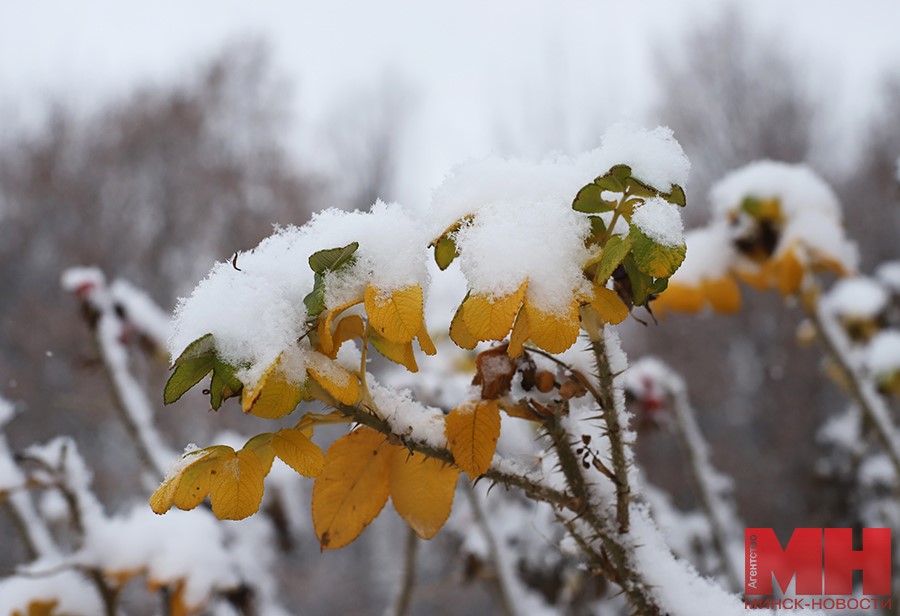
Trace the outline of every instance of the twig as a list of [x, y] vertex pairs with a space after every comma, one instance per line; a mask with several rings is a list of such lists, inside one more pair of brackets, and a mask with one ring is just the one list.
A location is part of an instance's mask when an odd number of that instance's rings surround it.
[[722, 495], [725, 478], [720, 476], [711, 464], [708, 447], [697, 423], [694, 412], [687, 397], [686, 386], [679, 376], [672, 373], [670, 377], [672, 384], [671, 400], [674, 411], [676, 430], [690, 467], [693, 480], [698, 493], [701, 505], [710, 524], [713, 546], [719, 554], [723, 569], [732, 591], [740, 592], [742, 585], [742, 575], [730, 553], [730, 546], [734, 544], [735, 533], [729, 530], [737, 527], [732, 504]]
[[121, 419], [137, 448], [145, 467], [151, 470], [159, 481], [164, 477], [169, 462], [177, 455], [168, 449], [152, 422], [153, 412], [145, 393], [128, 368], [126, 352], [117, 338], [118, 318], [113, 311], [103, 309], [94, 332], [97, 346], [104, 363], [111, 387]]
[[516, 616], [517, 612], [510, 588], [511, 584], [507, 577], [512, 572], [508, 570], [495, 535], [481, 505], [478, 495], [470, 484], [464, 483], [463, 490], [469, 499], [475, 519], [487, 544], [488, 555], [495, 568], [495, 582], [502, 612], [507, 616]]
[[[643, 616], [658, 616], [661, 610], [647, 591], [641, 573], [634, 568], [631, 559], [631, 546], [626, 543], [628, 539], [621, 533], [609, 528], [598, 515], [593, 504], [588, 500], [591, 490], [583, 474], [583, 468], [578, 457], [572, 447], [573, 438], [565, 429], [558, 417], [554, 417], [544, 423], [559, 458], [559, 465], [573, 493], [581, 496], [580, 506], [575, 512], [577, 516], [583, 519], [600, 540], [614, 568], [614, 572], [608, 572], [608, 576], [620, 585], [639, 614]], [[590, 548], [589, 558], [594, 549]]]
[[615, 477], [616, 501], [616, 514], [620, 534], [627, 534], [630, 525], [629, 514], [631, 491], [628, 473], [628, 460], [622, 435], [624, 427], [620, 422], [619, 409], [616, 403], [614, 384], [614, 375], [611, 369], [603, 329], [589, 319], [584, 319], [590, 339], [591, 346], [597, 366], [597, 374], [600, 386], [596, 400], [601, 408], [606, 428], [606, 435], [609, 440], [613, 471]]
[[807, 276], [804, 281], [801, 297], [801, 303], [808, 317], [812, 323], [827, 354], [840, 373], [843, 381], [847, 384], [850, 396], [854, 399], [863, 414], [871, 423], [899, 478], [900, 476], [900, 440], [887, 408], [874, 385], [850, 360], [850, 341], [833, 316], [822, 309], [819, 300], [820, 288], [813, 276]]
[[[616, 570], [615, 580], [619, 583], [641, 615], [656, 616], [661, 612], [647, 590], [640, 573], [631, 566], [629, 557], [630, 551], [618, 533], [609, 530], [608, 526], [585, 500], [587, 487], [577, 457], [571, 447], [570, 436], [562, 433], [557, 450], [570, 489], [575, 496], [548, 486], [531, 477], [507, 471], [496, 460], [483, 476], [496, 483], [521, 489], [533, 500], [542, 501], [568, 511], [585, 520], [601, 542]], [[361, 424], [387, 435], [393, 434], [391, 425], [372, 410], [335, 403], [334, 407]], [[451, 451], [439, 448], [409, 436], [400, 436], [402, 443], [410, 449], [451, 464], [455, 463]]]
[[394, 616], [404, 616], [408, 613], [415, 586], [418, 546], [418, 537], [411, 527], [407, 527], [404, 550], [403, 571], [397, 593], [387, 613]]
[[[573, 510], [577, 509], [576, 499], [565, 493], [543, 484], [532, 478], [505, 470], [495, 463], [485, 472], [484, 477], [494, 482], [507, 486], [521, 489], [528, 495], [536, 500], [543, 501], [555, 506]], [[392, 426], [378, 415], [366, 409], [355, 406], [336, 404], [334, 407], [358, 423], [388, 436], [393, 434]], [[399, 436], [402, 443], [410, 449], [450, 464], [455, 464], [453, 456], [449, 450], [435, 447], [425, 442], [409, 436]]]

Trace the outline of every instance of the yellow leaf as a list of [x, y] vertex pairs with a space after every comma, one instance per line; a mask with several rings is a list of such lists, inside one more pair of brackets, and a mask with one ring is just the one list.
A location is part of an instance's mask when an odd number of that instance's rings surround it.
[[484, 295], [470, 295], [463, 303], [462, 317], [466, 327], [476, 340], [501, 340], [506, 337], [513, 325], [513, 321], [523, 301], [527, 285], [527, 280], [513, 293], [504, 297], [494, 298]]
[[386, 295], [380, 295], [374, 287], [368, 285], [365, 292], [365, 307], [370, 325], [382, 336], [390, 342], [403, 343], [412, 341], [422, 326], [423, 318], [423, 293], [420, 285], [413, 285]]
[[569, 305], [565, 313], [561, 315], [543, 312], [526, 299], [524, 309], [528, 317], [529, 336], [532, 342], [539, 347], [550, 353], [561, 353], [570, 347], [576, 342], [580, 327], [578, 302], [574, 301]]
[[394, 445], [389, 476], [389, 486], [391, 499], [397, 511], [421, 539], [429, 539], [436, 535], [450, 515], [459, 472], [457, 468], [419, 453], [412, 454], [405, 448]]
[[525, 343], [528, 339], [530, 334], [527, 315], [524, 308], [520, 309], [510, 337], [509, 345], [507, 351], [510, 357], [517, 357], [523, 353]]
[[735, 280], [726, 274], [721, 278], [713, 280], [704, 280], [702, 284], [702, 289], [703, 293], [710, 304], [715, 311], [723, 313], [735, 313], [740, 310], [741, 300], [740, 289]]
[[358, 298], [344, 304], [328, 311], [324, 319], [320, 315], [318, 329], [319, 343], [323, 353], [333, 357], [332, 352], [336, 354], [335, 347], [335, 341], [332, 332], [332, 322], [337, 316], [347, 309], [362, 302], [363, 298]]
[[306, 437], [311, 438], [315, 427], [319, 425], [325, 425], [346, 424], [351, 422], [351, 418], [336, 410], [326, 414], [312, 413], [308, 413], [304, 415], [294, 428], [300, 430]]
[[[170, 587], [169, 606], [168, 616], [187, 616], [191, 611], [188, 606], [185, 597], [186, 585], [184, 581], [180, 581], [171, 588]], [[193, 607], [197, 608], [202, 607], [198, 605]]]
[[389, 341], [375, 333], [370, 333], [369, 340], [378, 352], [386, 358], [407, 368], [409, 371], [414, 373], [418, 371], [418, 367], [415, 359], [413, 347], [411, 342], [401, 343], [394, 343]]
[[531, 421], [538, 421], [539, 417], [523, 402], [513, 402], [502, 399], [498, 401], [502, 410], [506, 412], [511, 417], [523, 419]]
[[627, 318], [629, 311], [627, 307], [615, 291], [604, 286], [594, 285], [594, 294], [591, 302], [591, 306], [604, 322], [615, 325], [622, 322]]
[[333, 349], [333, 337], [329, 326], [330, 320], [328, 317], [324, 318], [320, 315], [317, 326], [318, 345], [317, 350], [330, 357]]
[[313, 525], [322, 549], [338, 549], [351, 543], [380, 512], [386, 503], [389, 493], [390, 446], [385, 436], [368, 428], [360, 428], [334, 442], [325, 454], [325, 467], [315, 481], [312, 496], [312, 513]]
[[309, 477], [316, 477], [321, 473], [324, 463], [324, 455], [319, 447], [314, 444], [300, 429], [282, 429], [275, 433], [272, 438], [271, 444], [275, 454], [290, 467], [300, 474]]
[[333, 345], [331, 353], [327, 355], [333, 359], [335, 358], [343, 343], [354, 338], [360, 338], [364, 335], [365, 326], [363, 320], [359, 315], [350, 315], [341, 319], [336, 328], [333, 337]]
[[767, 290], [772, 288], [775, 275], [775, 262], [771, 260], [766, 260], [762, 265], [755, 265], [745, 264], [737, 270], [737, 274], [743, 281], [757, 289], [762, 290]]
[[425, 354], [431, 356], [435, 355], [437, 351], [423, 320], [423, 323], [417, 335], [417, 339], [420, 347]]
[[240, 520], [252, 515], [258, 511], [264, 491], [264, 479], [265, 475], [263, 463], [253, 450], [242, 449], [230, 457], [223, 456], [213, 470], [210, 485], [210, 499], [214, 515], [221, 520]]
[[689, 312], [693, 313], [702, 310], [705, 304], [705, 299], [703, 291], [699, 286], [692, 286], [675, 282], [670, 282], [667, 288], [653, 301], [652, 306], [654, 313], [661, 315], [670, 310], [678, 312]]
[[278, 419], [291, 413], [304, 398], [305, 392], [303, 384], [293, 383], [288, 380], [280, 367], [280, 361], [276, 361], [262, 376], [254, 389], [243, 388], [242, 399], [242, 407], [244, 412], [266, 419]]
[[[27, 616], [52, 616], [58, 603], [57, 599], [46, 600], [40, 599], [36, 599], [31, 601], [30, 601], [27, 607]], [[21, 614], [18, 610], [13, 612], [13, 616]]]
[[232, 448], [224, 446], [214, 446], [195, 453], [187, 454], [192, 461], [183, 468], [177, 474], [166, 479], [152, 495], [150, 501], [151, 509], [157, 514], [163, 514], [173, 506], [185, 510], [193, 509], [201, 503], [209, 493], [211, 472], [218, 464], [222, 456], [231, 456], [235, 453]]
[[778, 288], [780, 292], [783, 296], [791, 295], [795, 294], [799, 291], [804, 271], [804, 267], [793, 248], [789, 248], [785, 254], [778, 260], [776, 265]]
[[275, 456], [275, 452], [272, 446], [273, 433], [263, 433], [253, 437], [243, 446], [242, 451], [249, 451], [255, 454], [259, 460], [262, 468], [263, 476], [266, 476], [270, 471]]
[[497, 400], [475, 401], [465, 403], [452, 410], [446, 419], [445, 428], [449, 448], [457, 465], [473, 479], [483, 474], [490, 466], [499, 436], [501, 419]]
[[467, 328], [463, 316], [464, 302], [457, 310], [451, 322], [449, 333], [450, 337], [456, 345], [463, 349], [472, 350], [477, 346], [478, 341]]
[[307, 355], [307, 370], [310, 376], [330, 395], [343, 404], [355, 404], [359, 396], [359, 384], [356, 376], [332, 360], [320, 354], [314, 352]]

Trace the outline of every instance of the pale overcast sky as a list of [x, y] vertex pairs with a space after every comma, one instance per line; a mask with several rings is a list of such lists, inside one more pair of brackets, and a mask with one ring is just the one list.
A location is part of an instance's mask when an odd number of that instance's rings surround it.
[[[649, 59], [655, 49], [676, 49], [678, 33], [691, 22], [710, 18], [726, 0], [649, 0], [629, 2], [494, 1], [416, 2], [411, 1], [237, 2], [218, 0], [127, 2], [120, 0], [65, 2], [0, 0], [0, 108], [7, 117], [25, 118], [46, 99], [62, 96], [84, 107], [126, 91], [134, 84], [188, 70], [227, 42], [243, 35], [257, 35], [270, 42], [279, 68], [294, 82], [298, 126], [308, 127], [324, 116], [341, 96], [361, 86], [372, 85], [389, 73], [414, 85], [416, 104], [403, 147], [400, 200], [422, 202], [454, 162], [489, 153], [505, 141], [508, 149], [541, 147], [540, 138], [527, 135], [530, 117], [549, 105], [564, 116], [570, 147], [584, 147], [576, 133], [600, 130], [592, 124], [626, 118], [641, 120], [653, 91]], [[747, 17], [775, 31], [810, 67], [811, 78], [829, 81], [832, 94], [848, 113], [872, 103], [872, 74], [886, 67], [900, 70], [900, 2], [889, 0], [847, 2], [755, 0], [743, 6]], [[628, 86], [613, 88], [591, 76], [608, 63], [618, 64], [630, 74]]]

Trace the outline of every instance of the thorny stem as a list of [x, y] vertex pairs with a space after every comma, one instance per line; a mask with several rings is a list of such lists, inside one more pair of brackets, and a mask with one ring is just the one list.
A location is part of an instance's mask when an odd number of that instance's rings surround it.
[[[166, 468], [161, 459], [163, 449], [161, 445], [162, 439], [153, 427], [142, 423], [138, 418], [140, 411], [130, 406], [136, 401], [134, 396], [129, 396], [127, 390], [133, 377], [125, 366], [116, 365], [115, 351], [109, 348], [110, 341], [103, 330], [105, 319], [117, 318], [104, 311], [94, 329], [94, 334], [96, 346], [103, 360], [111, 390], [122, 422], [136, 446], [145, 469], [150, 469], [159, 481], [166, 475]], [[145, 395], [141, 390], [140, 395]]]
[[24, 518], [19, 511], [8, 498], [2, 503], [17, 530], [29, 560], [37, 559], [39, 555], [35, 540], [31, 536], [28, 526]]
[[[534, 479], [527, 476], [514, 473], [492, 466], [485, 473], [483, 477], [493, 482], [523, 490], [529, 497], [559, 507], [573, 510], [577, 507], [575, 498], [570, 495], [548, 486], [542, 485]], [[354, 406], [336, 404], [336, 408], [359, 424], [366, 426], [388, 436], [394, 433], [392, 427], [388, 422], [369, 410]], [[410, 449], [449, 464], [455, 464], [453, 456], [449, 450], [435, 447], [425, 442], [408, 437], [400, 436], [402, 443]]]
[[624, 428], [620, 423], [620, 417], [615, 403], [614, 376], [611, 369], [602, 329], [587, 319], [585, 323], [588, 332], [597, 367], [597, 375], [600, 387], [596, 401], [601, 408], [603, 419], [606, 425], [606, 434], [609, 441], [617, 500], [616, 505], [616, 514], [620, 533], [624, 534], [628, 532], [630, 524], [629, 513], [631, 490], [628, 475], [628, 464], [622, 432]]
[[853, 366], [849, 358], [850, 343], [842, 328], [831, 315], [822, 310], [819, 300], [820, 287], [812, 276], [806, 276], [801, 294], [801, 303], [808, 317], [813, 325], [826, 353], [838, 370], [851, 395], [865, 416], [871, 423], [898, 476], [900, 476], [900, 443], [889, 412], [870, 379]]
[[674, 413], [676, 430], [690, 467], [692, 478], [698, 493], [701, 505], [710, 524], [713, 546], [717, 551], [730, 586], [735, 593], [742, 588], [742, 577], [729, 553], [729, 548], [733, 540], [733, 534], [728, 531], [730, 525], [726, 508], [731, 504], [725, 501], [721, 489], [713, 484], [717, 477], [709, 459], [708, 446], [701, 433], [686, 393], [684, 384], [679, 377], [675, 377], [678, 381], [670, 397]]
[[[56, 544], [42, 518], [36, 513], [32, 499], [23, 476], [23, 486], [7, 491], [6, 497], [2, 502], [19, 533], [29, 559], [33, 560], [56, 553], [57, 549]], [[0, 425], [0, 461], [15, 467], [15, 459], [10, 451], [5, 436], [1, 433], [4, 426]]]
[[629, 549], [624, 542], [623, 533], [615, 533], [598, 515], [589, 498], [591, 491], [585, 478], [579, 456], [574, 451], [572, 445], [573, 436], [568, 433], [557, 416], [547, 421], [544, 425], [557, 453], [560, 467], [569, 485], [575, 494], [584, 496], [579, 503], [579, 509], [574, 513], [585, 521], [600, 540], [613, 565], [613, 571], [608, 573], [609, 577], [620, 585], [639, 614], [643, 616], [657, 616], [661, 611], [646, 591], [641, 574], [632, 567]]
[[[608, 530], [608, 526], [590, 506], [582, 495], [586, 495], [586, 486], [578, 459], [571, 447], [570, 436], [562, 430], [556, 443], [561, 465], [570, 489], [575, 496], [542, 484], [534, 478], [507, 471], [494, 464], [483, 475], [486, 479], [505, 486], [519, 488], [532, 500], [542, 501], [575, 514], [575, 519], [582, 518], [589, 526], [591, 531], [601, 542], [604, 550], [615, 570], [609, 577], [623, 588], [641, 616], [656, 616], [661, 613], [649, 594], [639, 572], [634, 569], [629, 558], [629, 550], [618, 533]], [[355, 406], [336, 404], [336, 408], [360, 424], [390, 436], [393, 432], [390, 424], [372, 411]], [[401, 437], [402, 442], [410, 449], [453, 465], [454, 459], [450, 451], [409, 437]], [[595, 549], [589, 547], [588, 558], [602, 558]], [[555, 422], [548, 427], [552, 430]]]
[[501, 606], [503, 613], [507, 616], [516, 616], [515, 604], [510, 591], [509, 582], [506, 578], [506, 573], [497, 540], [483, 509], [478, 495], [471, 485], [464, 484], [464, 491], [469, 499], [476, 521], [486, 541], [489, 557], [495, 568], [495, 580]]
[[580, 371], [576, 369], [571, 365], [544, 351], [535, 347], [528, 346], [527, 351], [544, 357], [550, 360], [569, 372], [578, 379], [579, 383], [583, 385], [596, 401], [600, 399], [600, 394], [592, 382]]
[[403, 569], [400, 585], [396, 596], [389, 612], [393, 616], [404, 616], [408, 613], [415, 585], [418, 547], [418, 537], [411, 527], [408, 526], [405, 539]]
[[[55, 486], [63, 497], [69, 511], [70, 520], [76, 536], [78, 546], [83, 542], [86, 531], [85, 521], [82, 515], [84, 504], [78, 491], [71, 488], [65, 480], [65, 466], [69, 450], [65, 448], [60, 464], [60, 468], [55, 468], [42, 459], [36, 458], [28, 458], [40, 466], [54, 478]], [[84, 571], [94, 584], [103, 602], [105, 616], [116, 616], [119, 593], [119, 589], [108, 583], [101, 569], [84, 567]]]

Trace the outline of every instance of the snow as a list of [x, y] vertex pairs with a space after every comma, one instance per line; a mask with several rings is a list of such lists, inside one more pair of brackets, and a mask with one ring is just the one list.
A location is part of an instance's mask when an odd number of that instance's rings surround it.
[[0, 613], [7, 614], [20, 613], [25, 614], [30, 613], [27, 606], [35, 599], [46, 601], [57, 601], [53, 613], [68, 614], [100, 614], [104, 612], [102, 603], [92, 582], [81, 574], [74, 571], [64, 571], [33, 577], [16, 576], [0, 579]]
[[185, 584], [184, 599], [189, 607], [198, 607], [204, 604], [217, 589], [227, 589], [239, 586], [240, 580], [234, 570], [234, 557], [225, 546], [225, 536], [222, 524], [208, 511], [202, 508], [191, 512], [171, 511], [164, 516], [157, 516], [144, 504], [137, 504], [125, 514], [106, 519], [86, 533], [84, 544], [75, 557], [78, 562], [86, 566], [99, 568], [109, 574], [135, 575], [146, 572], [149, 580], [161, 584], [168, 584], [183, 580]]
[[889, 458], [883, 454], [877, 454], [863, 460], [858, 472], [858, 478], [862, 485], [869, 486], [882, 486], [889, 489], [896, 483], [896, 470]]
[[[460, 267], [472, 292], [493, 297], [509, 295], [528, 279], [528, 299], [543, 311], [560, 314], [568, 305], [573, 295], [587, 290], [580, 270], [588, 255], [583, 242], [591, 230], [587, 216], [570, 209], [573, 199], [582, 187], [617, 164], [629, 164], [636, 177], [667, 192], [674, 183], [684, 185], [690, 165], [669, 129], [660, 128], [650, 131], [625, 125], [615, 125], [605, 134], [599, 148], [575, 157], [558, 156], [539, 162], [494, 158], [470, 162], [456, 168], [433, 194], [428, 228], [433, 239], [456, 223], [471, 216], [454, 235], [460, 256]], [[644, 216], [648, 229], [671, 241], [675, 234], [673, 212], [666, 207], [655, 217]]]
[[161, 309], [150, 297], [147, 293], [125, 280], [117, 279], [109, 286], [109, 291], [114, 301], [124, 308], [126, 319], [140, 331], [152, 339], [155, 343], [164, 348], [171, 333], [171, 319], [169, 314]]
[[181, 456], [173, 460], [169, 465], [161, 484], [171, 480], [178, 476], [188, 466], [202, 457], [198, 452], [202, 449], [195, 444], [191, 443], [186, 445]]
[[672, 616], [724, 616], [742, 614], [745, 608], [737, 596], [729, 594], [711, 580], [700, 576], [688, 562], [678, 559], [671, 553], [660, 532], [651, 519], [645, 507], [635, 505], [631, 510], [631, 536], [634, 546], [634, 566], [641, 572], [649, 591], [656, 599], [658, 603], [666, 608]]
[[153, 471], [161, 475], [174, 454], [164, 442], [154, 423], [154, 411], [143, 387], [131, 371], [127, 348], [120, 342], [123, 324], [108, 302], [104, 302], [102, 315], [96, 327], [96, 335], [104, 363], [112, 382], [121, 412], [130, 430], [134, 431], [134, 438], [139, 442], [142, 452], [153, 467]]
[[686, 187], [690, 170], [690, 163], [674, 136], [673, 131], [667, 127], [658, 127], [652, 130], [643, 129], [628, 123], [618, 123], [610, 127], [603, 136], [602, 146], [597, 154], [597, 163], [607, 168], [617, 164], [626, 164], [631, 167], [633, 176], [664, 192], [669, 192], [674, 184]]
[[61, 277], [61, 283], [62, 287], [65, 291], [72, 292], [93, 287], [100, 287], [105, 285], [105, 277], [101, 271], [95, 267], [73, 267], [64, 271]]
[[389, 423], [396, 434], [407, 436], [436, 448], [445, 448], [447, 444], [444, 428], [444, 413], [439, 409], [426, 406], [414, 400], [410, 392], [405, 390], [397, 391], [378, 384], [371, 375], [367, 375], [367, 380], [374, 403], [384, 419]]
[[505, 201], [480, 209], [473, 222], [460, 229], [456, 236], [461, 268], [473, 293], [495, 297], [512, 294], [527, 280], [527, 298], [545, 312], [563, 312], [569, 305], [574, 294], [588, 289], [581, 267], [590, 256], [583, 242], [590, 232], [590, 221], [586, 216], [571, 209], [572, 192], [568, 197], [569, 202], [544, 200], [534, 196], [528, 201]]
[[900, 331], [894, 330], [886, 330], [878, 333], [871, 341], [866, 351], [866, 363], [871, 373], [877, 376], [885, 376], [893, 374], [900, 370]]
[[776, 255], [781, 255], [797, 241], [818, 256], [830, 258], [840, 264], [847, 270], [852, 272], [858, 268], [859, 256], [857, 245], [847, 238], [843, 226], [838, 220], [813, 211], [800, 211], [789, 220], [782, 233], [782, 238], [775, 252]]
[[649, 199], [643, 204], [636, 207], [632, 217], [632, 222], [646, 235], [659, 244], [671, 247], [681, 246], [684, 242], [683, 233], [683, 223], [679, 206], [668, 202], [661, 198], [655, 197]]
[[[427, 287], [427, 240], [424, 226], [398, 205], [378, 202], [369, 212], [347, 212], [331, 209], [318, 213], [306, 226], [279, 229], [251, 251], [238, 254], [235, 262], [218, 262], [189, 297], [180, 300], [176, 309], [174, 331], [168, 345], [172, 357], [178, 357], [190, 343], [208, 333], [213, 334], [220, 359], [232, 365], [249, 368], [239, 374], [245, 384], [252, 387], [271, 364], [286, 350], [299, 348], [295, 342], [306, 332], [306, 314], [303, 299], [312, 290], [314, 275], [308, 264], [308, 257], [315, 252], [359, 242], [355, 263], [339, 276], [326, 276], [326, 308], [332, 308], [362, 296], [367, 283], [385, 293], [416, 284]], [[305, 376], [302, 352], [295, 364], [298, 380]]]
[[859, 319], [874, 319], [887, 307], [888, 295], [882, 286], [872, 279], [865, 277], [855, 277], [838, 280], [829, 291], [823, 302], [823, 308], [840, 317]]
[[13, 404], [0, 396], [0, 431], [13, 419], [15, 412], [15, 408]]
[[834, 191], [807, 166], [767, 160], [761, 160], [745, 166], [728, 174], [711, 188], [710, 197], [714, 220], [727, 221], [733, 216], [741, 215], [740, 207], [746, 197], [752, 197], [763, 200], [774, 198], [778, 199], [784, 224], [778, 245], [775, 250], [775, 256], [779, 256], [798, 243], [816, 253], [837, 262], [850, 271], [855, 270], [859, 260], [857, 248], [844, 234], [840, 204]]
[[[355, 262], [339, 272], [326, 274], [325, 305], [330, 309], [362, 297], [366, 284], [385, 294], [416, 284], [426, 290], [430, 281], [428, 244], [452, 225], [473, 214], [455, 233], [460, 267], [470, 291], [494, 297], [508, 295], [527, 281], [527, 299], [542, 311], [559, 314], [567, 309], [575, 295], [589, 291], [580, 269], [589, 256], [583, 242], [591, 230], [588, 217], [570, 208], [577, 190], [618, 163], [629, 164], [635, 176], [665, 191], [686, 181], [690, 165], [669, 129], [646, 130], [620, 124], [607, 131], [599, 148], [576, 157], [558, 157], [539, 162], [491, 158], [458, 167], [435, 192], [428, 211], [411, 212], [396, 204], [375, 203], [368, 212], [329, 209], [315, 215], [307, 225], [280, 229], [249, 252], [238, 253], [233, 261], [217, 263], [189, 297], [181, 299], [176, 307], [174, 329], [167, 348], [177, 358], [192, 341], [212, 333], [220, 359], [238, 368], [238, 377], [250, 388], [286, 350], [293, 354], [293, 378], [303, 379], [306, 353], [298, 344], [308, 329], [303, 299], [312, 289], [314, 278], [307, 261], [314, 252], [359, 242]], [[673, 205], [657, 203], [638, 217], [650, 233], [668, 242], [680, 240], [680, 218]]]
[[10, 513], [25, 535], [24, 539], [35, 557], [53, 557], [58, 553], [53, 539], [46, 525], [36, 512], [30, 493], [26, 488], [27, 478], [16, 462], [5, 435], [6, 424], [14, 417], [14, 405], [0, 396], [0, 503], [5, 501]]
[[817, 434], [817, 440], [824, 444], [833, 446], [844, 451], [857, 452], [862, 447], [861, 430], [859, 411], [852, 405], [847, 411], [831, 417], [822, 425]]
[[710, 197], [714, 215], [723, 218], [740, 206], [744, 199], [751, 196], [759, 199], [778, 198], [784, 215], [788, 218], [802, 211], [810, 211], [839, 220], [841, 219], [841, 211], [838, 199], [832, 189], [807, 166], [768, 160], [761, 160], [749, 164], [724, 176], [711, 190]]
[[900, 294], [900, 261], [894, 260], [885, 262], [879, 265], [875, 272], [875, 277], [894, 294]]

